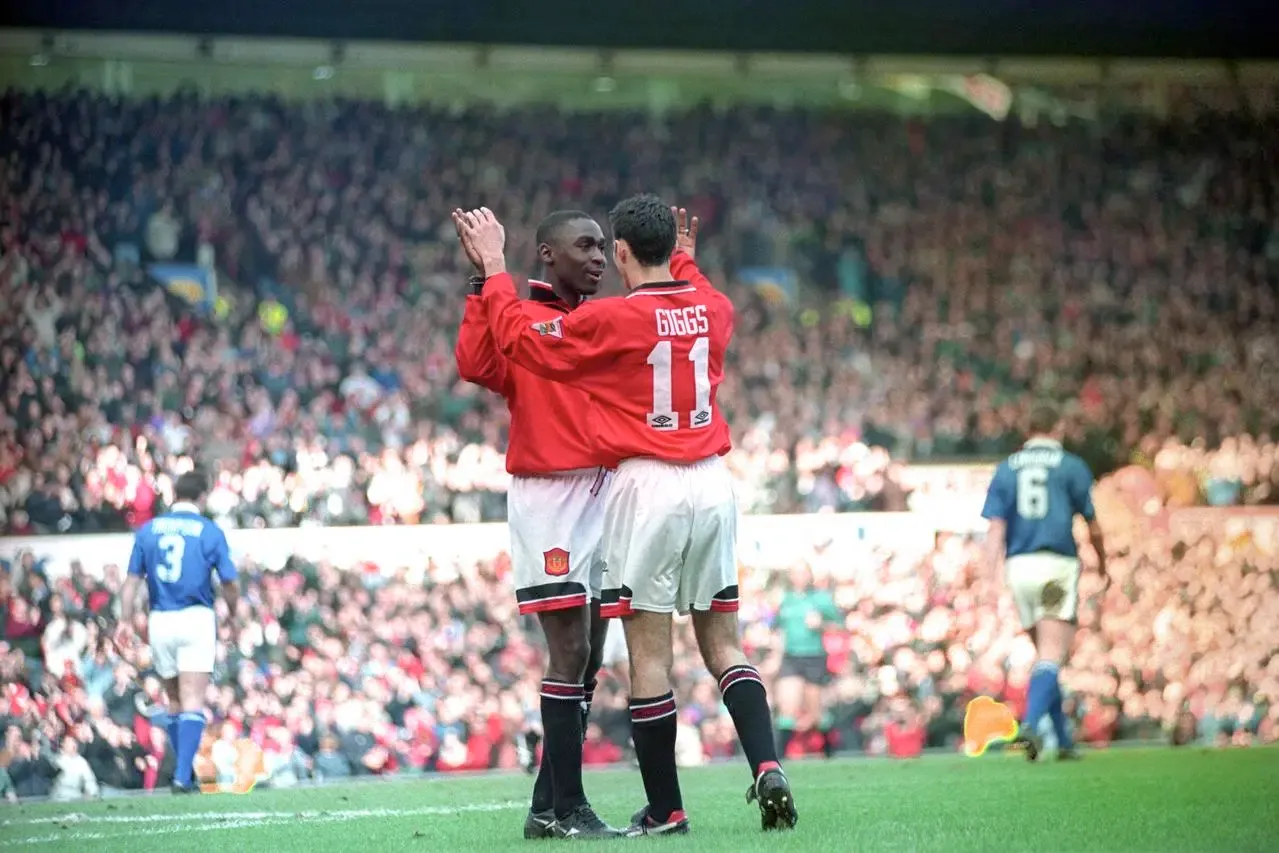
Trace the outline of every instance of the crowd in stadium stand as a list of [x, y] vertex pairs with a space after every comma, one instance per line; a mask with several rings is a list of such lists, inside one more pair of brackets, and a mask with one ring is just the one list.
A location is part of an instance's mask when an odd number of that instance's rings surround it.
[[[720, 400], [737, 432], [732, 464], [748, 511], [904, 507], [900, 460], [1000, 454], [1018, 441], [1028, 403], [1039, 396], [1070, 403], [1070, 442], [1102, 471], [1137, 457], [1165, 467], [1179, 501], [1223, 504], [1279, 501], [1274, 439], [1279, 382], [1275, 282], [1279, 235], [1266, 203], [1274, 184], [1258, 152], [1273, 149], [1274, 127], [1230, 114], [1030, 128], [965, 116], [916, 121], [862, 114], [693, 109], [658, 121], [639, 115], [390, 109], [371, 103], [286, 104], [264, 97], [122, 101], [86, 94], [9, 94], [0, 99], [0, 300], [0, 361], [5, 420], [0, 435], [0, 525], [12, 532], [123, 529], [149, 517], [192, 457], [219, 474], [213, 512], [233, 526], [489, 520], [503, 516], [505, 410], [499, 399], [458, 381], [450, 352], [466, 273], [445, 213], [458, 203], [488, 202], [510, 225], [510, 257], [532, 261], [531, 227], [551, 209], [572, 204], [599, 216], [628, 191], [652, 189], [695, 210], [706, 221], [698, 259], [717, 282], [735, 282], [750, 268], [793, 269], [802, 284], [790, 298], [732, 283], [740, 322]], [[149, 262], [216, 259], [223, 297], [210, 317], [198, 316], [145, 277]]]
[[[260, 751], [263, 781], [282, 786], [306, 779], [422, 770], [443, 772], [519, 765], [526, 734], [537, 727], [542, 654], [536, 626], [517, 617], [503, 555], [477, 565], [343, 566], [294, 559], [277, 573], [246, 562], [240, 613], [220, 620], [223, 645], [209, 697], [208, 773], [230, 783], [243, 748]], [[1064, 675], [1080, 740], [1095, 746], [1133, 737], [1221, 745], [1279, 741], [1279, 564], [1274, 541], [1220, 528], [1188, 539], [1141, 527], [1141, 515], [1103, 497], [1110, 547], [1108, 588], [1091, 571], [1083, 578], [1078, 649]], [[778, 572], [742, 566], [746, 647], [775, 691], [781, 651], [777, 620], [779, 597], [806, 565], [843, 614], [824, 639], [831, 680], [824, 707], [839, 750], [909, 756], [926, 747], [957, 749], [966, 701], [979, 694], [1003, 698], [1020, 713], [1033, 652], [1006, 597], [993, 587], [976, 541], [945, 533], [917, 559], [895, 548], [796, 542], [794, 566]], [[119, 654], [109, 640], [121, 569], [108, 565], [100, 582], [80, 564], [64, 579], [48, 581], [30, 552], [0, 575], [4, 636], [0, 654], [4, 740], [0, 761], [16, 794], [47, 794], [54, 783], [60, 746], [72, 737], [100, 786], [135, 789], [166, 784], [173, 764], [162, 730], [147, 722], [161, 694], [141, 649]], [[700, 668], [686, 623], [678, 629], [677, 666], [681, 762], [689, 764], [733, 756], [737, 741], [712, 679]], [[629, 750], [624, 657], [612, 648], [598, 688], [585, 755], [590, 764], [620, 761]], [[802, 731], [790, 742], [792, 754], [821, 749]]]
[[[173, 476], [199, 462], [216, 473], [208, 511], [230, 527], [489, 521], [504, 516], [504, 405], [457, 379], [451, 356], [466, 272], [444, 213], [458, 203], [489, 203], [509, 224], [510, 257], [532, 259], [531, 227], [552, 208], [574, 205], [599, 216], [628, 191], [655, 190], [704, 217], [699, 263], [734, 294], [740, 323], [721, 400], [736, 431], [733, 465], [748, 512], [905, 508], [902, 460], [998, 455], [1016, 444], [1029, 403], [1042, 397], [1068, 402], [1070, 443], [1102, 471], [1134, 462], [1158, 507], [1279, 503], [1276, 277], [1279, 243], [1264, 152], [1276, 150], [1274, 126], [1232, 115], [1029, 128], [958, 116], [932, 120], [744, 109], [649, 116], [387, 109], [367, 102], [287, 105], [265, 98], [121, 102], [87, 94], [0, 97], [0, 305], [0, 476], [0, 528], [10, 534], [128, 530], [168, 505]], [[246, 592], [214, 701], [209, 760], [221, 774], [246, 736], [262, 749], [273, 781], [423, 768], [442, 771], [518, 764], [520, 735], [536, 723], [537, 632], [517, 621], [500, 559], [489, 566], [428, 566], [425, 579], [299, 562], [281, 575], [246, 570]], [[1084, 741], [1161, 734], [1210, 742], [1275, 740], [1279, 703], [1274, 550], [1212, 530], [1189, 542], [1146, 533], [1132, 518], [1111, 542], [1113, 583], [1102, 597], [1091, 577], [1069, 684]], [[978, 691], [1018, 702], [1031, 654], [1011, 612], [975, 572], [976, 546], [952, 537], [921, 562], [879, 557], [823, 570], [847, 623], [830, 636], [829, 710], [842, 748], [884, 752], [954, 744], [962, 700]], [[71, 795], [164, 784], [173, 764], [162, 733], [144, 722], [159, 690], [108, 644], [119, 571], [47, 582], [31, 557], [0, 572], [3, 793]], [[684, 760], [721, 756], [735, 743], [710, 680], [679, 672]], [[148, 262], [215, 257], [224, 299], [205, 316], [146, 279]], [[784, 579], [745, 567], [747, 640], [771, 680], [776, 671], [773, 616]], [[611, 670], [598, 692], [588, 760], [616, 760], [626, 748], [625, 687]], [[759, 267], [795, 269], [802, 286], [789, 296], [747, 287], [738, 273]]]

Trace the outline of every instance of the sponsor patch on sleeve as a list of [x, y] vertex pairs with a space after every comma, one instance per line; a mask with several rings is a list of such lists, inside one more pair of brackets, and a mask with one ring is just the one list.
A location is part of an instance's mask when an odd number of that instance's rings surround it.
[[562, 318], [558, 317], [552, 320], [532, 324], [532, 328], [542, 336], [548, 336], [563, 339], [562, 322]]

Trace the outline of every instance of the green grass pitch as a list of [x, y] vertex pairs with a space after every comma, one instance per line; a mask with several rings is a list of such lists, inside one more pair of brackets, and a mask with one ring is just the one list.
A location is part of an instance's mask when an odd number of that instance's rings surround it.
[[[760, 833], [757, 809], [744, 801], [749, 776], [743, 764], [683, 771], [682, 782], [693, 831], [688, 838], [621, 840], [609, 844], [650, 844], [691, 851], [973, 851], [983, 853], [1085, 851], [1225, 853], [1279, 850], [1279, 749], [1222, 750], [1130, 749], [1088, 754], [1083, 762], [1030, 765], [1014, 755], [928, 757], [917, 761], [857, 760], [793, 763], [788, 767], [801, 815], [797, 830], [784, 835]], [[381, 781], [313, 788], [180, 798], [163, 795], [69, 805], [0, 805], [0, 848], [181, 853], [208, 850], [293, 851], [495, 850], [516, 845], [531, 849], [567, 842], [525, 842], [520, 835], [531, 779], [508, 775]], [[622, 823], [643, 800], [638, 772], [631, 770], [588, 772], [587, 789], [602, 817]]]

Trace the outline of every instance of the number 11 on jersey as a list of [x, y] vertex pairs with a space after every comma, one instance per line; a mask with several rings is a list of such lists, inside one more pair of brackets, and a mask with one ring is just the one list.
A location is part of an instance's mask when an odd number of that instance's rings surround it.
[[[680, 429], [680, 414], [674, 410], [673, 395], [673, 345], [671, 340], [662, 340], [655, 345], [648, 357], [647, 362], [652, 368], [653, 396], [652, 409], [647, 416], [648, 425], [655, 430], [670, 431]], [[712, 422], [710, 397], [711, 389], [709, 370], [709, 337], [698, 337], [693, 342], [687, 357], [693, 368], [694, 408], [689, 414], [688, 428], [696, 429], [708, 426]]]

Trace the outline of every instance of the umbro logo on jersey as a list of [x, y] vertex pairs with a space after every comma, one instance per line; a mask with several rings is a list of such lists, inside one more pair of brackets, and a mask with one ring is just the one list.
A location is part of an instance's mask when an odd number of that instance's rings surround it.
[[665, 414], [650, 414], [648, 418], [648, 423], [650, 427], [660, 430], [665, 430], [676, 429], [678, 425], [677, 420], [672, 416]]
[[550, 321], [540, 322], [532, 324], [532, 328], [542, 336], [550, 336], [563, 339], [562, 324], [562, 318], [558, 317]]

